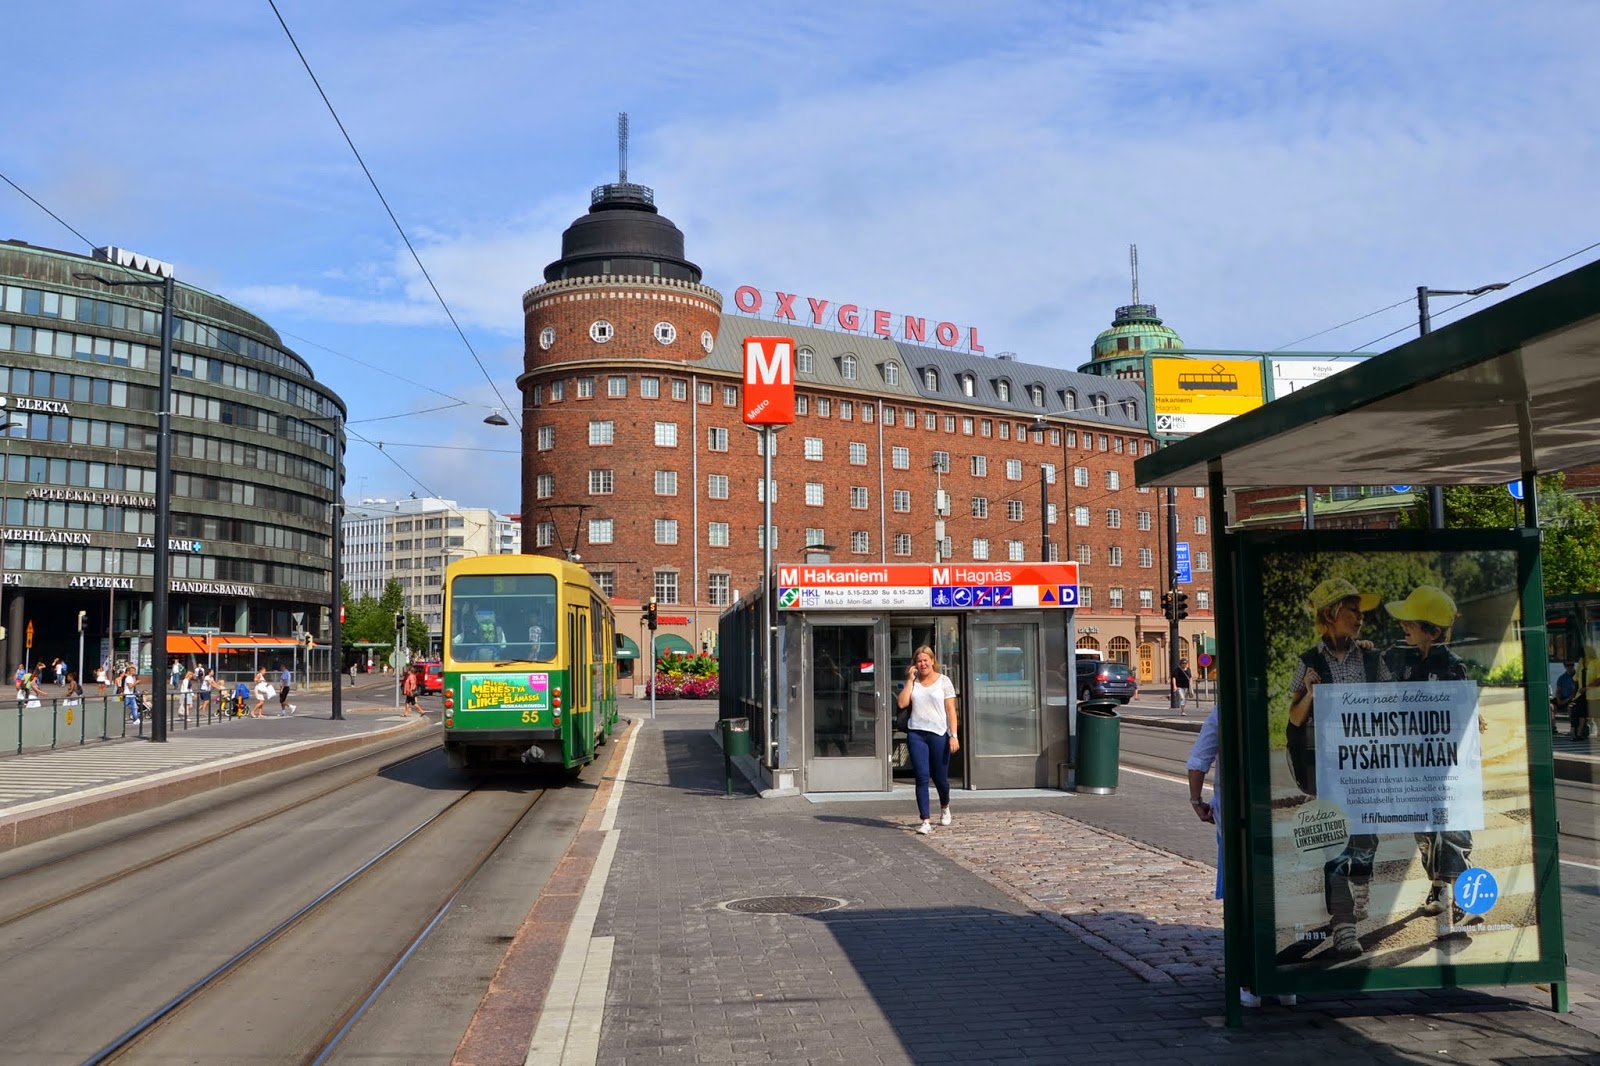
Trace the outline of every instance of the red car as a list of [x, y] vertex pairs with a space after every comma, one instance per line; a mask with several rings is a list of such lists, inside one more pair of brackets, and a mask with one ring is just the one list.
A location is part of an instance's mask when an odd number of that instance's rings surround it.
[[436, 694], [441, 692], [443, 688], [442, 662], [420, 662], [416, 664], [422, 668], [422, 694]]

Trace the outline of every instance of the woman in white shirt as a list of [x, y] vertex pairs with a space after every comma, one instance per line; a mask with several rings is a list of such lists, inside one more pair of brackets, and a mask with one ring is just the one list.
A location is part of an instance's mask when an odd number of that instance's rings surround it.
[[941, 808], [940, 825], [951, 825], [948, 767], [951, 754], [959, 749], [957, 708], [954, 688], [949, 678], [940, 673], [932, 649], [923, 645], [916, 650], [905, 684], [897, 695], [897, 706], [901, 709], [911, 708], [906, 730], [908, 750], [916, 775], [916, 795], [921, 823], [916, 832], [926, 835], [932, 832], [929, 786], [930, 776], [938, 792]]

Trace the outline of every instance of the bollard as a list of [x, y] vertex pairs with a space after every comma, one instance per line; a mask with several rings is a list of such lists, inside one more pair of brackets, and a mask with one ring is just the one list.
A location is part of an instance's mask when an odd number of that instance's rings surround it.
[[735, 755], [749, 755], [751, 751], [749, 730], [750, 723], [748, 718], [727, 718], [719, 720], [718, 725], [722, 735], [722, 743], [724, 755], [726, 796], [731, 798], [733, 794], [733, 771], [732, 760]]

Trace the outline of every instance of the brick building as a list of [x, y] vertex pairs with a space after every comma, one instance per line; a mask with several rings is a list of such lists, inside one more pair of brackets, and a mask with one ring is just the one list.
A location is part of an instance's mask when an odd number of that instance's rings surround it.
[[[590, 210], [564, 232], [562, 254], [523, 297], [525, 317], [523, 551], [576, 556], [611, 591], [623, 633], [638, 633], [640, 604], [654, 596], [671, 646], [696, 648], [713, 642], [720, 610], [760, 581], [764, 543], [760, 438], [741, 423], [742, 338], [776, 333], [796, 338], [797, 421], [777, 436], [774, 469], [774, 558], [798, 562], [814, 544], [838, 562], [989, 561], [1076, 559], [1083, 565], [1079, 644], [1137, 666], [1145, 681], [1165, 682], [1167, 622], [1159, 606], [1167, 585], [1165, 496], [1133, 486], [1133, 461], [1155, 447], [1147, 431], [1144, 384], [985, 355], [954, 326], [844, 306], [825, 316], [826, 302], [739, 289], [739, 306], [772, 308], [775, 319], [725, 313], [722, 297], [684, 256], [683, 234], [656, 210], [650, 189], [622, 182], [594, 189]], [[1187, 490], [1177, 498], [1181, 540], [1190, 542], [1195, 568], [1183, 636], [1198, 643], [1213, 634], [1206, 502]]]

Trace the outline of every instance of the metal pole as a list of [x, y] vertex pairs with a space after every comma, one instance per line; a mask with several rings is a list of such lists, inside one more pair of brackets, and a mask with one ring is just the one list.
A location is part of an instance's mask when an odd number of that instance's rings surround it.
[[1040, 512], [1041, 562], [1048, 562], [1050, 545], [1048, 527], [1049, 495], [1046, 467], [1041, 463]]
[[1175, 685], [1171, 683], [1179, 666], [1179, 651], [1180, 629], [1177, 610], [1178, 576], [1176, 540], [1178, 533], [1178, 519], [1176, 509], [1176, 491], [1172, 485], [1166, 488], [1168, 547], [1168, 587], [1171, 593], [1172, 606], [1169, 617], [1169, 704], [1172, 709], [1179, 709], [1180, 695]]
[[657, 698], [656, 687], [656, 631], [652, 627], [649, 631], [648, 643], [649, 647], [649, 665], [650, 675], [649, 684], [651, 719], [654, 720], [656, 716], [656, 702]]
[[[1429, 485], [1427, 491], [1429, 519], [1429, 529], [1443, 529], [1445, 525], [1444, 504], [1442, 485]], [[1431, 331], [1431, 319], [1429, 311], [1429, 289], [1425, 286], [1417, 286], [1417, 296], [1419, 335], [1424, 336]]]
[[152, 719], [151, 741], [159, 743], [167, 740], [167, 676], [166, 664], [170, 590], [168, 545], [171, 507], [171, 433], [174, 278], [169, 275], [164, 278], [157, 448], [152, 611]]
[[[332, 531], [332, 605], [330, 642], [331, 720], [342, 720], [342, 687], [344, 676], [342, 657], [342, 526], [344, 514], [342, 502], [335, 502], [333, 509], [334, 521]], [[336, 468], [342, 465], [337, 457], [341, 450], [336, 427]], [[342, 471], [340, 476], [336, 476], [336, 484], [342, 485]]]
[[776, 744], [777, 731], [774, 719], [772, 693], [773, 684], [772, 581], [773, 554], [772, 547], [773, 507], [773, 430], [769, 425], [761, 429], [763, 444], [763, 569], [761, 602], [762, 622], [762, 710], [771, 767], [775, 769], [781, 766], [782, 758]]

